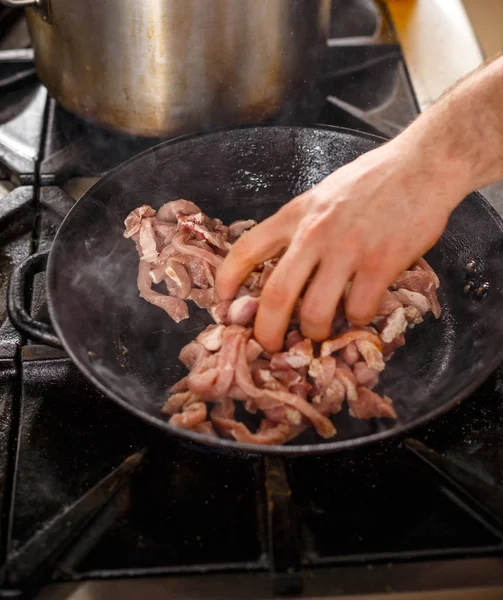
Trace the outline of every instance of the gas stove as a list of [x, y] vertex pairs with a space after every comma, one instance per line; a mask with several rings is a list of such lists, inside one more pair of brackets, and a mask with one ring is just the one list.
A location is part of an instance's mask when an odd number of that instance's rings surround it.
[[[503, 594], [503, 368], [498, 369], [476, 393], [447, 415], [402, 439], [332, 456], [283, 460], [211, 449], [169, 437], [141, 423], [111, 403], [82, 376], [64, 352], [24, 340], [10, 324], [6, 312], [6, 286], [13, 269], [32, 253], [48, 250], [63, 217], [93, 183], [124, 160], [160, 141], [119, 135], [81, 121], [58, 106], [35, 77], [32, 52], [22, 12], [4, 9], [0, 16], [0, 499], [2, 508], [0, 526], [0, 597], [35, 597], [43, 587], [42, 597], [92, 598], [96, 597], [201, 598], [263, 598], [284, 594], [318, 597], [454, 588], [468, 590], [468, 597], [483, 597], [475, 588], [493, 586]], [[320, 85], [327, 99], [316, 122], [393, 137], [418, 114], [425, 89], [419, 94], [398, 38], [400, 31], [381, 2], [337, 0], [334, 5], [325, 75]], [[38, 275], [26, 296], [33, 315], [48, 322], [43, 275]]]

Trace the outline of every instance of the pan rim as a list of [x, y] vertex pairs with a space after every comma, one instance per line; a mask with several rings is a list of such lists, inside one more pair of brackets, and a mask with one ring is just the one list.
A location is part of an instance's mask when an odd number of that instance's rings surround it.
[[[65, 217], [55, 236], [48, 258], [46, 284], [46, 295], [50, 320], [62, 344], [72, 361], [88, 380], [110, 399], [139, 419], [173, 436], [180, 437], [200, 445], [210, 446], [239, 453], [267, 455], [300, 456], [328, 454], [361, 447], [397, 438], [417, 428], [430, 422], [449, 411], [478, 388], [503, 361], [503, 343], [500, 351], [494, 354], [492, 358], [481, 371], [480, 380], [467, 386], [448, 401], [437, 408], [406, 423], [368, 435], [344, 440], [311, 444], [273, 445], [269, 446], [245, 443], [213, 437], [188, 430], [174, 427], [161, 418], [145, 413], [124, 399], [96, 375], [93, 370], [78, 358], [60, 325], [51, 294], [52, 282], [57, 273], [55, 265], [57, 255], [53, 251], [64, 231], [65, 227], [80, 203], [125, 168], [164, 147], [194, 139], [245, 129], [281, 129], [318, 131], [323, 130], [334, 131], [374, 141], [380, 144], [387, 142], [387, 138], [348, 128], [326, 125], [283, 125], [256, 124], [233, 126], [186, 134], [159, 143], [137, 154], [108, 172], [105, 176], [99, 179], [74, 205]], [[484, 203], [503, 233], [503, 221], [492, 205], [477, 191], [473, 191], [475, 195]]]

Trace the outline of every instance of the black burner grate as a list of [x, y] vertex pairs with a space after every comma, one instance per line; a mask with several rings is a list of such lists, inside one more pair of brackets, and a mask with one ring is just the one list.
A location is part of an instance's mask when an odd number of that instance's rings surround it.
[[[48, 251], [60, 223], [86, 187], [116, 165], [160, 140], [116, 135], [84, 122], [60, 109], [34, 77], [33, 59], [20, 11], [0, 12], [0, 419], [0, 519], [1, 562], [9, 554], [8, 568], [1, 570], [0, 595], [30, 593], [49, 581], [169, 574], [188, 595], [190, 586], [204, 585], [219, 597], [250, 597], [248, 572], [260, 590], [271, 572], [274, 593], [300, 593], [304, 585], [320, 595], [421, 588], [414, 566], [418, 561], [431, 561], [442, 585], [465, 585], [471, 556], [485, 556], [478, 568], [487, 581], [502, 583], [503, 574], [488, 556], [502, 557], [503, 521], [503, 404], [501, 400], [501, 369], [461, 406], [407, 439], [327, 457], [293, 459], [286, 461], [221, 451], [172, 439], [144, 425], [114, 405], [88, 383], [63, 352], [24, 341], [7, 320], [5, 304], [7, 282], [15, 266], [33, 252]], [[368, 0], [334, 0], [331, 34], [325, 76], [321, 84], [327, 100], [317, 121], [392, 136], [400, 130], [418, 113], [401, 53], [382, 5]], [[33, 315], [48, 322], [43, 273], [27, 293]]]

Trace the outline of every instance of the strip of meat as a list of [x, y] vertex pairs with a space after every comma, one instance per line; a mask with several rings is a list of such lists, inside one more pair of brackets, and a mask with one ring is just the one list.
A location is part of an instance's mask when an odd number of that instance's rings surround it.
[[241, 285], [236, 294], [235, 299], [237, 299], [241, 298], [245, 296], [249, 296], [255, 298], [259, 298], [261, 294], [261, 291], [257, 289], [253, 291], [249, 290], [245, 285]]
[[299, 330], [293, 330], [288, 333], [286, 337], [285, 345], [287, 350], [289, 350], [295, 345], [300, 342], [301, 342], [305, 339], [304, 338], [300, 332]]
[[188, 391], [188, 378], [189, 377], [185, 376], [173, 385], [170, 390], [171, 394], [176, 394], [176, 393]]
[[148, 205], [142, 205], [131, 212], [126, 218], [124, 222], [125, 230], [123, 235], [125, 238], [129, 238], [136, 234], [140, 233], [141, 222], [144, 217], [153, 217], [157, 212]]
[[207, 241], [211, 245], [226, 251], [230, 250], [231, 244], [228, 242], [226, 233], [212, 231], [203, 225], [199, 224], [189, 217], [185, 216], [179, 216], [178, 220], [179, 226], [183, 226], [185, 230], [193, 234], [197, 238]]
[[151, 289], [152, 283], [149, 273], [149, 264], [145, 262], [140, 262], [138, 273], [137, 283], [140, 294], [140, 296], [148, 302], [162, 309], [177, 323], [189, 317], [188, 307], [181, 299], [156, 292]]
[[[274, 381], [269, 361], [265, 359], [258, 359], [252, 362], [251, 362], [249, 366], [252, 378], [254, 384], [259, 387], [263, 387], [269, 383]], [[246, 385], [245, 388], [246, 391]]]
[[221, 346], [218, 352], [212, 355], [197, 369], [190, 372], [188, 378], [189, 388], [193, 391], [199, 394], [206, 400], [218, 400], [226, 396], [234, 380], [234, 375], [238, 353], [241, 343], [248, 334], [242, 327], [234, 326], [224, 328], [222, 339]]
[[408, 306], [404, 308], [404, 315], [407, 321], [409, 327], [411, 328], [423, 321], [422, 313], [416, 308], [412, 306]]
[[234, 380], [238, 355], [240, 348], [245, 341], [245, 337], [249, 334], [244, 328], [234, 325], [225, 328], [223, 335], [222, 344], [217, 356], [218, 356], [216, 367], [217, 377], [211, 389], [211, 397], [217, 400], [226, 396]]
[[[172, 393], [167, 400], [165, 404], [161, 410], [162, 413], [172, 415], [182, 411], [184, 407], [192, 404], [200, 402], [200, 397], [192, 391], [183, 391], [185, 392]], [[173, 387], [171, 391], [173, 392]]]
[[192, 214], [200, 212], [200, 209], [192, 202], [182, 199], [175, 200], [165, 203], [157, 212], [157, 219], [169, 223], [177, 223], [177, 218], [178, 214], [185, 215]]
[[382, 349], [382, 353], [385, 360], [389, 360], [389, 359], [397, 349], [405, 345], [405, 336], [402, 334], [389, 343], [383, 343]]
[[249, 295], [245, 295], [233, 301], [229, 306], [226, 317], [226, 322], [229, 324], [235, 324], [245, 326], [249, 324], [254, 318], [259, 306], [259, 298], [253, 297]]
[[388, 343], [392, 342], [397, 337], [406, 331], [408, 324], [405, 314], [405, 309], [401, 306], [389, 315], [386, 320], [385, 325], [381, 332], [380, 337], [383, 342]]
[[287, 391], [262, 389], [257, 388], [253, 381], [249, 367], [246, 361], [246, 356], [245, 347], [243, 346], [239, 353], [236, 369], [235, 377], [236, 385], [241, 388], [246, 395], [253, 400], [257, 407], [265, 412], [269, 411], [280, 405], [286, 405], [296, 410], [313, 423], [318, 433], [324, 437], [332, 437], [335, 433], [335, 429], [329, 420], [321, 415], [304, 399]]
[[403, 288], [399, 288], [395, 293], [397, 297], [404, 306], [410, 306], [414, 307], [423, 315], [427, 313], [430, 309], [430, 305], [428, 299], [422, 294], [418, 292], [411, 291]]
[[212, 420], [214, 424], [219, 430], [223, 434], [241, 443], [264, 445], [270, 445], [283, 444], [288, 438], [290, 431], [290, 427], [286, 424], [275, 424], [266, 430], [265, 427], [262, 431], [258, 430], [254, 435], [243, 423], [231, 419], [222, 417], [212, 411]]
[[313, 404], [320, 413], [326, 416], [338, 413], [341, 409], [346, 393], [346, 387], [336, 375], [337, 369], [337, 365], [336, 360], [331, 356], [321, 358], [315, 358], [311, 363], [309, 369], [309, 374], [314, 382], [315, 394], [313, 397]]
[[376, 315], [381, 316], [388, 316], [397, 309], [402, 308], [402, 304], [399, 298], [391, 291], [387, 290], [383, 296], [377, 310]]
[[217, 304], [209, 308], [209, 312], [217, 324], [225, 323], [227, 318], [227, 314], [230, 306], [233, 303], [230, 301], [222, 301]]
[[293, 385], [300, 383], [304, 379], [303, 375], [294, 369], [290, 368], [288, 369], [283, 369], [275, 370], [271, 371], [271, 376], [278, 381], [282, 383], [288, 388]]
[[386, 397], [382, 397], [365, 387], [359, 387], [357, 391], [357, 395], [356, 399], [348, 399], [349, 409], [350, 414], [355, 417], [360, 419], [381, 418], [397, 419], [397, 415], [391, 404], [391, 400]]
[[174, 237], [172, 241], [173, 248], [180, 253], [198, 257], [204, 260], [213, 266], [217, 268], [222, 264], [223, 258], [204, 249], [197, 246], [187, 244], [184, 235], [181, 233], [177, 233]]
[[309, 375], [314, 381], [317, 387], [327, 387], [335, 377], [336, 366], [336, 360], [331, 356], [320, 358], [314, 358], [309, 366]]
[[[236, 383], [249, 397], [253, 399], [257, 406], [263, 410], [262, 406], [264, 401], [274, 402], [287, 405], [297, 410], [312, 423], [317, 431], [322, 437], [327, 438], [334, 436], [336, 432], [334, 427], [330, 420], [320, 414], [304, 399], [296, 395], [286, 391], [258, 389], [253, 383], [244, 352], [238, 360], [236, 372]], [[243, 368], [243, 358], [245, 363]]]
[[360, 354], [357, 347], [355, 342], [351, 342], [351, 343], [344, 347], [341, 352], [341, 356], [344, 361], [349, 366], [353, 365], [360, 360]]
[[419, 268], [427, 272], [432, 278], [434, 282], [436, 290], [440, 285], [440, 281], [436, 273], [429, 264], [423, 257], [419, 257], [416, 261], [414, 268]]
[[311, 340], [305, 339], [291, 346], [291, 347], [288, 351], [276, 353], [271, 357], [271, 367], [274, 369], [288, 369], [292, 368], [296, 369], [309, 366], [310, 363], [313, 358], [313, 348]]
[[379, 372], [384, 370], [385, 366], [381, 350], [377, 349], [374, 344], [366, 340], [357, 340], [355, 343], [359, 352], [362, 356], [367, 365], [371, 368]]
[[176, 285], [176, 296], [182, 299], [188, 298], [192, 289], [192, 283], [188, 273], [184, 266], [178, 262], [168, 258], [165, 271], [165, 275], [173, 281]]
[[165, 267], [167, 260], [177, 255], [177, 251], [170, 245], [168, 245], [160, 252], [156, 260], [152, 263], [152, 268]]
[[259, 288], [259, 284], [261, 275], [261, 273], [256, 271], [253, 271], [247, 278], [244, 282], [244, 284], [243, 284], [250, 292], [255, 290], [260, 291], [258, 288]]
[[356, 400], [357, 396], [357, 383], [356, 378], [352, 370], [341, 360], [341, 361], [337, 363], [337, 367], [335, 371], [335, 377], [339, 380], [346, 390], [346, 394], [348, 402], [351, 400]]
[[197, 424], [193, 429], [194, 432], [209, 436], [211, 437], [218, 438], [218, 435], [213, 426], [211, 421], [204, 421], [204, 422]]
[[306, 400], [308, 399], [308, 397], [312, 390], [312, 385], [305, 380], [303, 380], [289, 386], [289, 392], [290, 392]]
[[212, 400], [214, 397], [213, 390], [218, 378], [218, 371], [215, 365], [216, 362], [207, 360], [207, 364], [202, 365], [197, 369], [193, 370], [188, 376], [188, 385], [190, 390], [204, 400]]
[[254, 339], [249, 339], [246, 345], [246, 349], [245, 351], [246, 355], [246, 359], [248, 363], [252, 362], [258, 359], [261, 354], [262, 354], [263, 350], [262, 346]]
[[152, 222], [154, 231], [158, 239], [163, 247], [171, 242], [173, 238], [177, 231], [177, 226], [173, 223], [165, 223], [153, 217]]
[[331, 354], [340, 350], [352, 342], [359, 340], [365, 340], [374, 344], [380, 351], [382, 346], [378, 336], [363, 328], [353, 328], [322, 343], [321, 350], [321, 357], [332, 355]]
[[184, 265], [188, 272], [193, 285], [202, 288], [209, 288], [214, 286], [215, 278], [212, 270], [213, 268], [204, 260], [200, 258], [181, 254], [174, 255], [172, 259]]
[[436, 293], [436, 281], [430, 273], [421, 269], [413, 271], [406, 271], [398, 276], [395, 283], [398, 288], [403, 288], [411, 291], [420, 293], [428, 298], [430, 309], [435, 317], [438, 319], [441, 313], [441, 308]]
[[165, 265], [160, 265], [162, 266], [157, 266], [150, 269], [149, 274], [149, 275], [151, 279], [154, 284], [158, 284], [162, 282], [166, 277], [166, 273], [165, 272], [166, 268]]
[[379, 377], [379, 371], [368, 366], [366, 362], [356, 362], [353, 367], [353, 371], [357, 382], [359, 386], [364, 386], [371, 389], [377, 385]]
[[143, 218], [141, 222], [139, 238], [139, 243], [142, 253], [140, 260], [150, 263], [154, 262], [158, 257], [157, 244], [151, 218]]
[[202, 309], [210, 309], [214, 306], [215, 298], [214, 289], [210, 288], [204, 289], [192, 288], [189, 298], [194, 301], [197, 306]]
[[224, 325], [210, 325], [203, 331], [197, 336], [196, 341], [200, 343], [205, 349], [212, 352], [216, 352], [221, 348], [222, 344], [225, 327]]
[[248, 219], [250, 220], [242, 220], [236, 221], [230, 224], [228, 229], [229, 237], [230, 241], [234, 241], [242, 235], [246, 231], [250, 229], [258, 223], [254, 220]]
[[[238, 221], [227, 227], [218, 219], [211, 219], [190, 201], [181, 200], [167, 203], [157, 213], [147, 204], [127, 215], [125, 235], [134, 241], [141, 259], [138, 280], [140, 295], [168, 312], [178, 311], [175, 320], [189, 313], [181, 298], [188, 298], [209, 311], [217, 324], [209, 327], [181, 351], [180, 358], [190, 373], [174, 385], [162, 411], [171, 415], [170, 423], [208, 435], [217, 436], [213, 422], [223, 436], [247, 443], [268, 444], [285, 443], [312, 425], [321, 436], [331, 437], [336, 431], [328, 417], [339, 412], [346, 398], [352, 414], [359, 418], [385, 417], [397, 418], [390, 400], [372, 392], [384, 367], [383, 355], [387, 360], [394, 350], [405, 343], [404, 332], [422, 320], [424, 314], [431, 310], [436, 317], [440, 312], [436, 291], [439, 284], [438, 277], [424, 259], [417, 260], [410, 269], [399, 276], [391, 289], [384, 294], [372, 323], [375, 327], [354, 327], [346, 321], [342, 300], [332, 325], [333, 338], [324, 341], [316, 358], [312, 343], [297, 330], [288, 332], [283, 350], [271, 356], [251, 337], [252, 330], [245, 327], [253, 322], [263, 288], [282, 255], [267, 261], [250, 274], [233, 301], [218, 302], [214, 290], [215, 273], [233, 241], [254, 225], [255, 221]], [[240, 401], [248, 412], [261, 411], [265, 416], [255, 433], [235, 419], [234, 401]], [[153, 291], [152, 284], [165, 281], [170, 297]], [[290, 326], [299, 322], [300, 299], [296, 305]], [[209, 421], [207, 415], [207, 402], [214, 403]], [[345, 290], [346, 298], [351, 284]]]
[[210, 356], [210, 353], [203, 345], [196, 341], [193, 341], [183, 347], [179, 355], [179, 359], [190, 372], [194, 368], [204, 360]]
[[169, 424], [178, 427], [186, 429], [193, 429], [204, 422], [207, 417], [207, 409], [206, 404], [200, 402], [183, 406], [183, 412], [174, 414], [169, 420]]

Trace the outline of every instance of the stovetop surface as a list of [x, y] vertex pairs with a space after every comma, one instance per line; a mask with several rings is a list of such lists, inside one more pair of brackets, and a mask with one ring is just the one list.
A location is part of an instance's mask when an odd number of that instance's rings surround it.
[[[23, 340], [11, 325], [6, 312], [7, 283], [14, 268], [33, 252], [47, 251], [64, 216], [86, 189], [109, 169], [160, 140], [134, 138], [103, 131], [68, 114], [51, 99], [36, 78], [22, 13], [6, 9], [0, 16], [0, 496], [2, 511], [0, 522], [1, 564], [9, 557], [9, 570], [0, 571], [0, 592], [30, 591], [52, 580], [156, 574], [253, 572], [272, 571], [275, 592], [300, 592], [303, 578], [340, 565], [396, 564], [424, 560], [446, 561], [475, 556], [503, 555], [503, 368], [495, 372], [476, 393], [448, 414], [401, 440], [326, 457], [279, 460], [212, 449], [171, 438], [133, 419], [89, 384], [63, 352]], [[405, 66], [390, 23], [382, 7], [367, 0], [337, 0], [334, 4], [326, 72], [321, 84], [327, 99], [317, 121], [393, 137], [418, 113]], [[42, 274], [27, 293], [33, 315], [48, 322]]]

